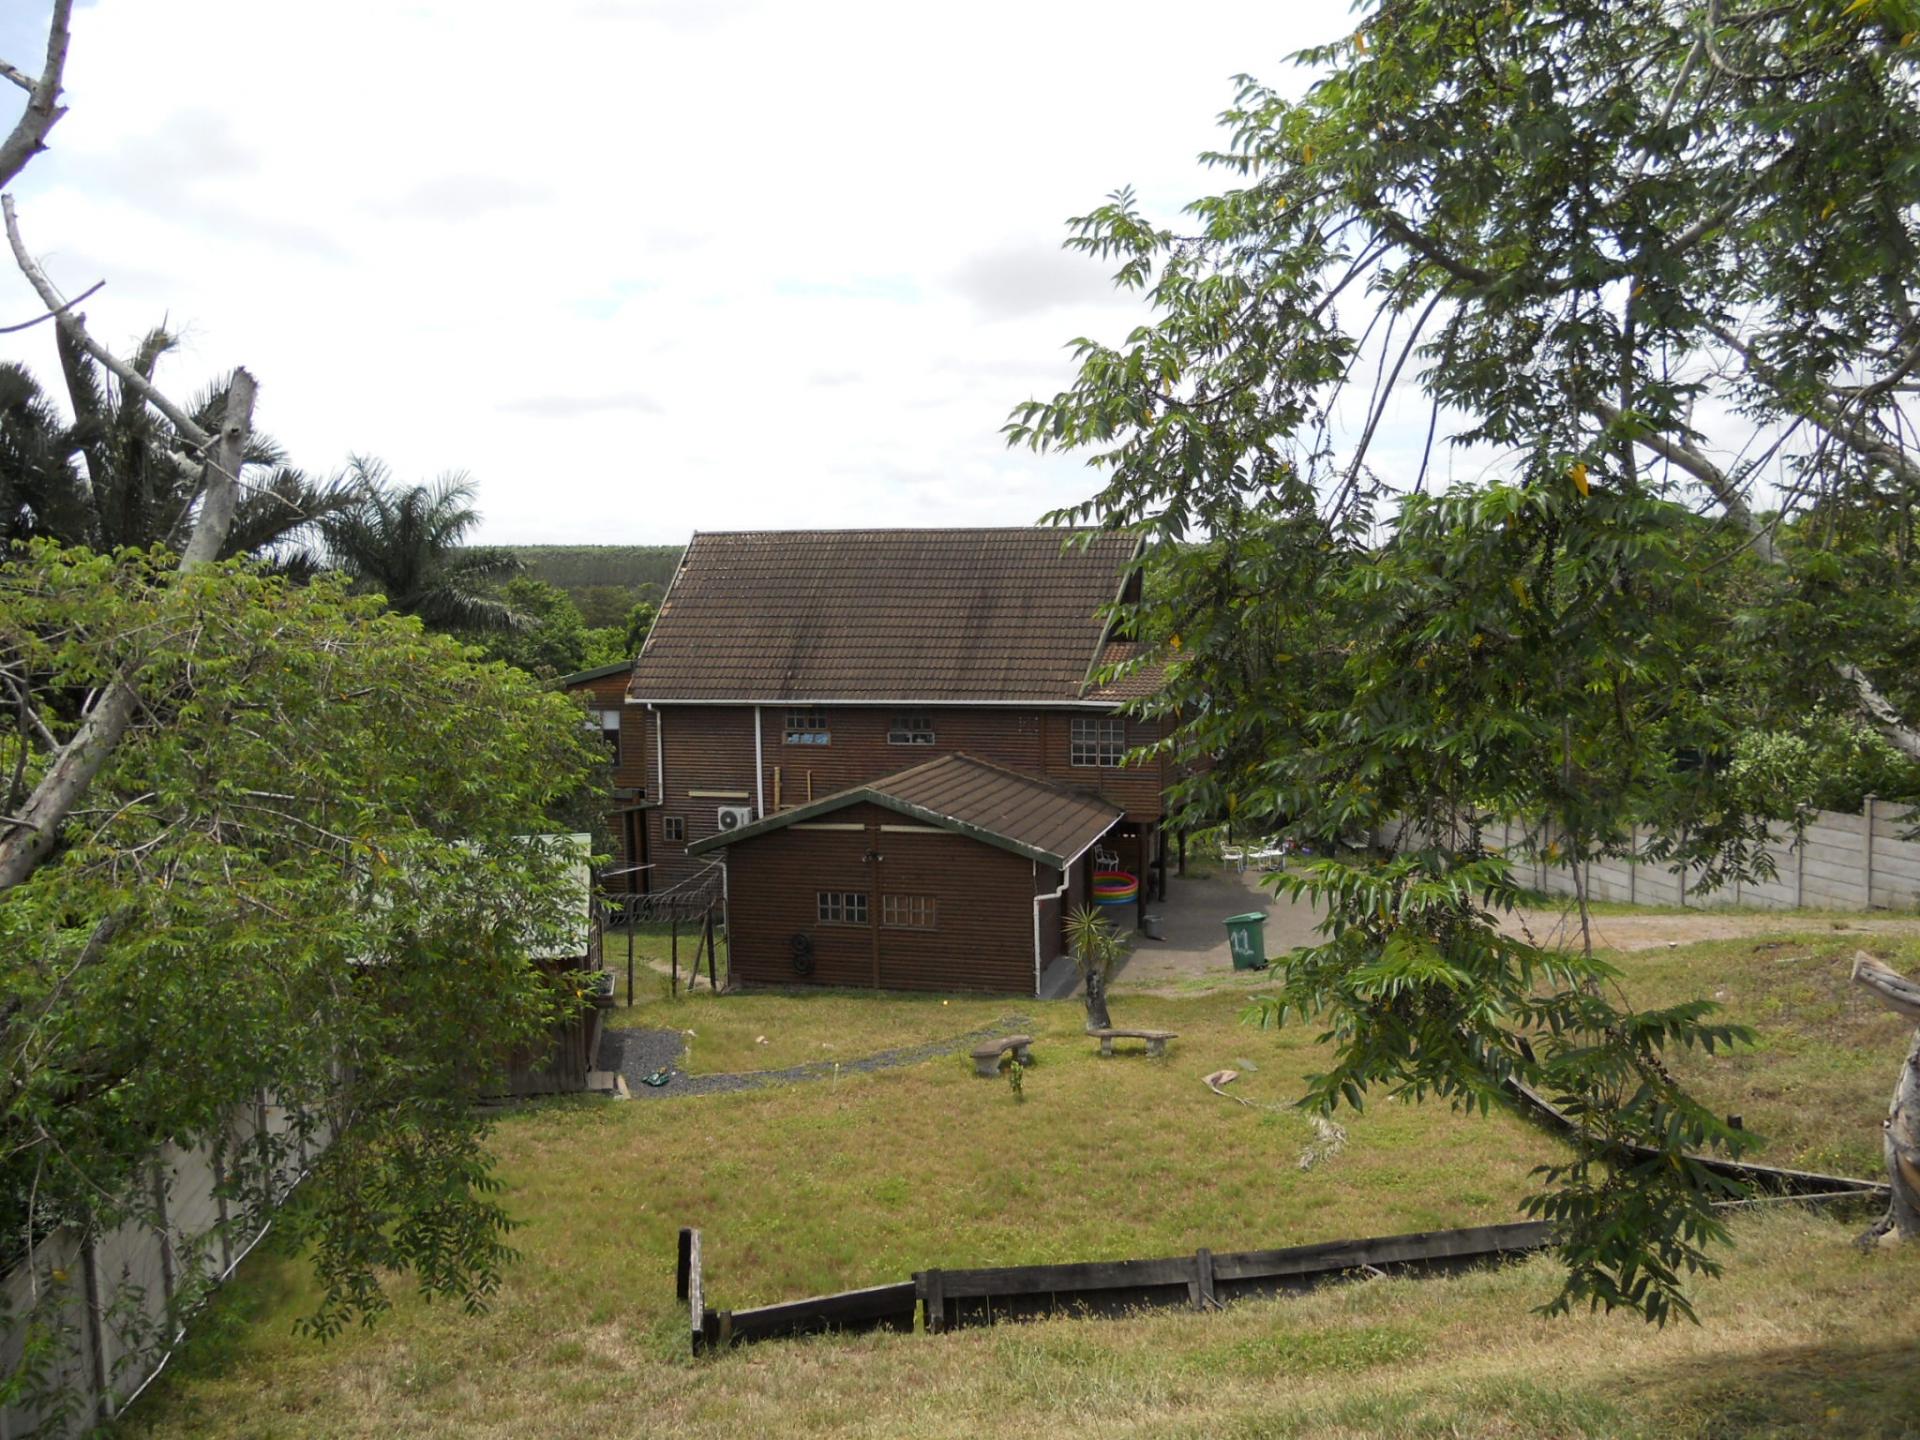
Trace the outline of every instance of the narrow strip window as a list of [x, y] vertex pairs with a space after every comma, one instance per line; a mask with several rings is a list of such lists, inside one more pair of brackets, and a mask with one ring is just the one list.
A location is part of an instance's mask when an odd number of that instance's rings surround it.
[[830, 743], [830, 732], [825, 714], [819, 707], [791, 708], [786, 713], [784, 743], [790, 745], [826, 745]]
[[901, 712], [893, 715], [889, 725], [888, 742], [893, 745], [930, 746], [935, 743], [935, 733], [930, 714], [923, 712]]

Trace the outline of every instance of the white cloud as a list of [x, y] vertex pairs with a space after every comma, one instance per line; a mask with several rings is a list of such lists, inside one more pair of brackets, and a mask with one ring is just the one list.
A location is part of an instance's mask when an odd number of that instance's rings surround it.
[[[494, 541], [671, 541], [704, 528], [782, 524], [1023, 523], [1093, 487], [1078, 459], [1007, 452], [998, 433], [1012, 404], [1068, 381], [1064, 341], [1081, 332], [1119, 337], [1139, 313], [1094, 263], [1058, 250], [1065, 222], [1123, 183], [1177, 201], [1228, 183], [1195, 164], [1241, 69], [1297, 83], [1283, 56], [1351, 25], [1344, 0], [1297, 6], [1203, 0], [1169, 21], [1164, 7], [1116, 3], [920, 7], [832, 0], [808, 5], [598, 0], [530, 9], [493, 0], [340, 0], [323, 8], [227, 0], [103, 0], [78, 14], [68, 83], [71, 112], [17, 186], [27, 238], [70, 291], [108, 279], [86, 309], [101, 337], [122, 343], [167, 316], [187, 337], [165, 374], [181, 392], [240, 362], [262, 380], [261, 420], [304, 466], [324, 470], [354, 451], [384, 456], [404, 478], [470, 470]], [[57, 373], [45, 326], [2, 353]], [[0, 304], [24, 317], [37, 307], [17, 276]]]

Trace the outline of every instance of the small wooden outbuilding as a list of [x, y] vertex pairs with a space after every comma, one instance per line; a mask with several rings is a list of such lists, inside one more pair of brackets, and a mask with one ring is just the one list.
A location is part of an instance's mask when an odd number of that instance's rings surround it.
[[743, 985], [813, 984], [911, 990], [975, 990], [1034, 995], [1047, 963], [1063, 952], [1063, 910], [1085, 893], [1090, 852], [1125, 816], [1120, 806], [963, 753], [953, 753], [693, 843], [690, 854], [724, 850], [731, 981]]

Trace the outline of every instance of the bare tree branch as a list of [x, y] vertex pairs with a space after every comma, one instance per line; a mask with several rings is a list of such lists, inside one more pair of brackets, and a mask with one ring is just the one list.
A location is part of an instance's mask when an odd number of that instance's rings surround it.
[[1873, 994], [1884, 1006], [1908, 1018], [1920, 1021], [1920, 983], [1897, 972], [1865, 952], [1857, 952], [1850, 978]]
[[49, 310], [27, 321], [7, 326], [0, 326], [0, 334], [8, 334], [17, 333], [34, 327], [71, 309], [90, 297], [104, 287], [105, 280], [97, 282], [79, 295], [55, 309]]
[[115, 355], [86, 331], [84, 316], [64, 308], [65, 302], [27, 249], [19, 229], [13, 196], [0, 194], [0, 207], [8, 239], [19, 267], [48, 308], [57, 312], [56, 323], [61, 331], [118, 378], [126, 388], [152, 405], [184, 436], [199, 447], [210, 447], [213, 439], [185, 411], [166, 397], [134, 366]]
[[[1740, 357], [1746, 367], [1791, 406], [1792, 410], [1833, 437], [1835, 441], [1861, 457], [1885, 467], [1910, 486], [1920, 486], [1920, 467], [1898, 446], [1876, 434], [1845, 413], [1812, 403], [1791, 404], [1786, 378], [1759, 355], [1755, 348], [1722, 326], [1712, 325], [1709, 330]], [[1896, 381], [1920, 356], [1920, 346], [1899, 364], [1892, 377]], [[1852, 403], [1879, 393], [1871, 386], [1862, 390]]]
[[[1754, 552], [1769, 565], [1786, 569], [1787, 562], [1774, 540], [1770, 528], [1758, 520], [1734, 479], [1687, 441], [1636, 428], [1633, 439], [1704, 483], [1728, 517], [1749, 536]], [[1861, 667], [1845, 661], [1835, 661], [1835, 668], [1852, 689], [1860, 710], [1893, 746], [1909, 757], [1920, 760], [1920, 731], [1909, 725]], [[1623, 413], [1610, 403], [1596, 398], [1588, 402], [1590, 411], [1610, 428], [1622, 423]]]
[[[59, 103], [63, 73], [69, 42], [69, 28], [72, 0], [55, 0], [49, 27], [45, 65], [39, 78], [30, 86], [28, 103], [10, 134], [0, 144], [0, 187], [10, 183], [34, 155], [45, 148], [45, 138], [66, 111]], [[26, 77], [9, 65], [5, 77], [23, 85]]]

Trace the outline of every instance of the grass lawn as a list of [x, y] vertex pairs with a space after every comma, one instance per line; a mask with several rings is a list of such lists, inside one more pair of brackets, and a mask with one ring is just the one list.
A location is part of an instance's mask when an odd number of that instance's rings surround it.
[[[1296, 1165], [1309, 1129], [1281, 1107], [1319, 1058], [1307, 1030], [1264, 1035], [1236, 1023], [1244, 994], [1115, 997], [1116, 1020], [1181, 1031], [1168, 1060], [1097, 1059], [1075, 1002], [762, 996], [649, 1000], [621, 1016], [693, 1030], [696, 1066], [729, 1070], [792, 1063], [824, 1042], [852, 1058], [892, 1044], [949, 1037], [1014, 1012], [1033, 1016], [1038, 1039], [1022, 1102], [956, 1055], [881, 1074], [699, 1099], [546, 1102], [507, 1113], [494, 1137], [522, 1252], [491, 1312], [476, 1319], [404, 1296], [383, 1324], [319, 1347], [290, 1333], [312, 1294], [297, 1258], [259, 1252], [123, 1429], [149, 1436], [975, 1435], [1005, 1432], [1191, 1436], [1902, 1435], [1920, 1415], [1920, 1253], [1859, 1256], [1847, 1243], [1858, 1226], [1799, 1212], [1743, 1218], [1725, 1279], [1700, 1290], [1704, 1326], [1656, 1332], [1621, 1316], [1548, 1321], [1529, 1314], [1557, 1284], [1550, 1261], [1444, 1280], [1372, 1281], [1207, 1316], [1162, 1312], [1122, 1321], [1054, 1321], [943, 1336], [861, 1337], [767, 1344], [695, 1364], [685, 1356], [685, 1312], [673, 1299], [674, 1230], [687, 1222], [704, 1228], [710, 1303], [733, 1308], [886, 1280], [926, 1267], [1089, 1259], [1285, 1244], [1506, 1220], [1554, 1142], [1526, 1123], [1389, 1104], [1347, 1117], [1348, 1149], [1307, 1172]], [[1685, 1062], [1700, 1086], [1770, 1139], [1766, 1159], [1877, 1171], [1877, 1134], [1905, 1035], [1845, 993], [1851, 945], [1817, 935], [1778, 947], [1726, 941], [1622, 957], [1632, 995], [1648, 1005], [1705, 989], [1764, 1033], [1760, 1049], [1731, 1061]], [[1221, 1066], [1247, 1071], [1234, 1087], [1260, 1109], [1212, 1096], [1198, 1077]], [[1878, 946], [1898, 965], [1920, 968], [1920, 941]]]

